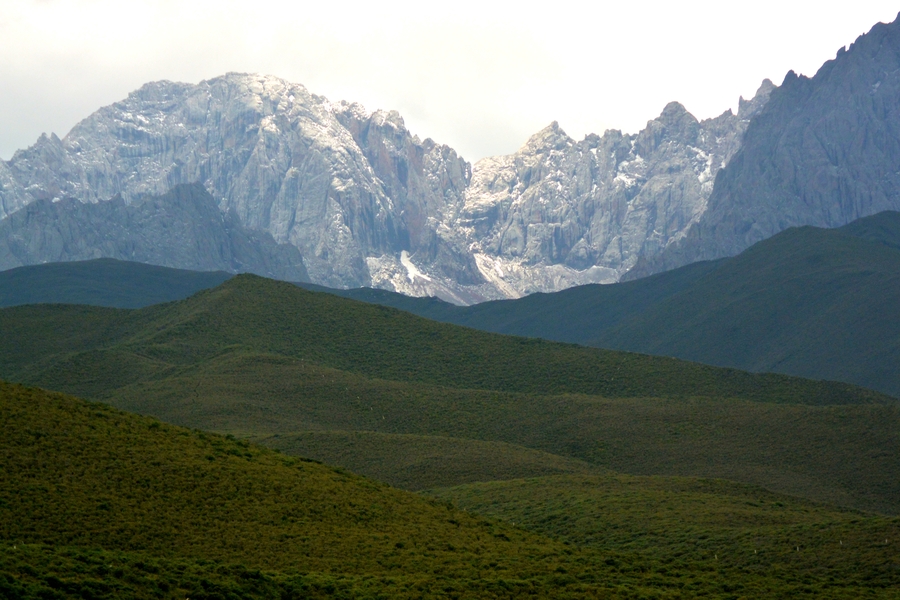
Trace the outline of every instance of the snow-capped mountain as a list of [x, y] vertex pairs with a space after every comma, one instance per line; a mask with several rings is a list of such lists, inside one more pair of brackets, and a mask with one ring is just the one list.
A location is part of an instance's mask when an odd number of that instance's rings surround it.
[[617, 281], [640, 257], [655, 256], [678, 239], [704, 214], [716, 174], [737, 151], [748, 122], [764, 105], [774, 86], [766, 81], [753, 101], [742, 101], [740, 111], [700, 122], [673, 102], [639, 134], [625, 135], [615, 130], [573, 141], [555, 123], [536, 134], [515, 155], [487, 158], [471, 166], [450, 147], [412, 135], [397, 112], [369, 112], [357, 104], [334, 103], [297, 85], [271, 76], [230, 74], [194, 85], [164, 81], [147, 84], [124, 99], [89, 116], [63, 138], [43, 136], [33, 146], [0, 163], [0, 220], [36, 201], [73, 198], [85, 203], [105, 202], [119, 195], [127, 204], [149, 195], [162, 195], [177, 184], [200, 182], [213, 196], [224, 213], [234, 214], [244, 227], [270, 234], [276, 242], [296, 246], [313, 283], [336, 287], [375, 286], [415, 295], [435, 295], [460, 304], [555, 290], [584, 283]]

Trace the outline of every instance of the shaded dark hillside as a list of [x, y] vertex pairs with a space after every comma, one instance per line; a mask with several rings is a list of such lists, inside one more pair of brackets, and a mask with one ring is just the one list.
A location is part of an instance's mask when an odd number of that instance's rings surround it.
[[80, 304], [121, 308], [136, 308], [183, 299], [203, 289], [213, 288], [233, 276], [221, 271], [205, 272], [176, 269], [106, 258], [92, 260], [43, 264], [16, 268], [0, 272], [0, 307], [43, 303], [66, 304]]
[[900, 324], [893, 317], [900, 305], [900, 212], [884, 212], [832, 231], [808, 227], [791, 229], [752, 247], [737, 257], [692, 265], [636, 281], [606, 286], [586, 286], [548, 295], [535, 295], [519, 300], [487, 303], [447, 313], [445, 319], [479, 329], [667, 356], [754, 371], [772, 371], [813, 378], [846, 381], [900, 397]]
[[110, 371], [96, 373], [124, 385], [127, 379], [141, 380], [141, 373], [198, 365], [220, 358], [224, 352], [272, 354], [373, 378], [457, 388], [533, 394], [581, 393], [617, 397], [641, 396], [730, 397], [770, 402], [829, 404], [884, 402], [889, 399], [848, 385], [827, 384], [777, 375], [756, 375], [734, 370], [714, 368], [676, 360], [497, 335], [430, 321], [396, 310], [302, 290], [289, 284], [244, 274], [180, 302], [127, 312], [77, 306], [25, 306], [0, 310], [0, 372], [4, 377], [34, 381], [56, 381], [83, 394], [110, 388], [105, 380], [82, 377], [80, 365]]
[[[774, 371], [810, 377], [851, 382], [900, 396], [900, 324], [894, 317], [900, 304], [900, 250], [876, 241], [847, 235], [843, 230], [821, 230], [807, 227], [786, 231], [728, 261], [689, 289], [597, 336], [591, 344], [675, 356], [708, 364], [727, 365], [754, 371]], [[895, 212], [892, 225], [900, 232]]]

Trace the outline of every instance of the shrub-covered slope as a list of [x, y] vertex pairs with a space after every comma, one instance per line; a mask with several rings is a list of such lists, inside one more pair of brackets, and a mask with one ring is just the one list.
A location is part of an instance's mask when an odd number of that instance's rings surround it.
[[[900, 213], [884, 212], [835, 230], [806, 227], [790, 229], [757, 244], [736, 257], [692, 265], [643, 279], [606, 286], [585, 286], [551, 294], [537, 294], [517, 300], [492, 302], [464, 308], [453, 307], [421, 314], [483, 330], [660, 355], [759, 372], [766, 371], [852, 383], [900, 396], [900, 323], [893, 317], [900, 302]], [[412, 303], [402, 308], [418, 312], [421, 307]]]
[[544, 452], [508, 443], [430, 435], [394, 434], [369, 431], [308, 431], [286, 435], [277, 434], [258, 441], [288, 454], [308, 457], [345, 468], [405, 489], [417, 490], [483, 481], [504, 480], [560, 474], [598, 474], [606, 471], [591, 463]]
[[[730, 260], [685, 291], [597, 337], [591, 344], [677, 356], [710, 364], [733, 366], [754, 371], [771, 371], [851, 382], [900, 396], [900, 324], [892, 316], [900, 305], [900, 249], [845, 233], [841, 230], [820, 230], [808, 227], [782, 233]], [[900, 214], [892, 213], [879, 220], [900, 232]]]
[[[280, 455], [275, 452], [222, 436], [187, 430], [58, 394], [0, 383], [0, 457], [0, 591], [35, 579], [41, 560], [89, 563], [103, 552], [112, 553], [105, 574], [83, 565], [80, 571], [70, 564], [64, 577], [77, 580], [88, 572], [111, 587], [132, 585], [125, 571], [143, 570], [156, 562], [156, 583], [178, 575], [169, 571], [180, 562], [219, 582], [236, 578], [261, 579], [258, 569], [286, 573], [343, 575], [364, 587], [366, 577], [379, 576], [369, 587], [399, 595], [439, 595], [442, 588], [480, 596], [505, 578], [519, 580], [516, 585], [591, 594], [595, 585], [556, 581], [556, 568], [577, 573], [597, 584], [588, 561], [553, 541], [461, 512], [446, 505], [323, 465]], [[50, 587], [67, 588], [63, 581], [37, 577]], [[241, 566], [220, 568], [202, 561]], [[511, 597], [511, 590], [501, 590], [501, 596]]]
[[569, 542], [557, 541], [320, 464], [288, 457], [232, 438], [176, 427], [58, 394], [0, 383], [0, 593], [5, 598], [319, 598], [329, 597], [464, 598], [580, 598], [807, 597], [826, 598], [897, 597], [896, 556], [897, 520], [839, 511], [733, 484], [616, 476], [544, 478], [506, 482], [497, 487], [478, 485], [440, 492], [471, 508], [511, 519]]
[[[715, 564], [726, 579], [737, 584], [750, 573], [759, 576], [770, 573], [802, 583], [799, 587], [819, 596], [846, 585], [864, 587], [868, 593], [900, 594], [900, 520], [835, 509], [771, 493], [761, 489], [720, 480], [704, 480], [664, 477], [637, 477], [613, 474], [602, 476], [558, 476], [474, 484], [429, 492], [440, 498], [450, 499], [466, 509], [510, 521], [578, 545], [601, 549], [614, 557], [617, 552], [633, 552], [645, 558], [646, 564], [677, 569], [709, 562]], [[745, 592], [736, 597], [756, 597]]]
[[[582, 393], [618, 397], [641, 396], [698, 396], [737, 397], [761, 401], [818, 404], [885, 402], [891, 399], [851, 386], [818, 382], [776, 375], [756, 375], [728, 369], [713, 368], [674, 360], [496, 335], [429, 321], [395, 310], [304, 290], [292, 285], [243, 274], [181, 302], [127, 312], [99, 308], [30, 306], [0, 310], [0, 374], [8, 378], [42, 381], [71, 378], [71, 385], [114, 389], [127, 380], [175, 368], [200, 365], [227, 352], [274, 354], [374, 378], [460, 388], [525, 393]], [[134, 373], [123, 372], [126, 363]]]

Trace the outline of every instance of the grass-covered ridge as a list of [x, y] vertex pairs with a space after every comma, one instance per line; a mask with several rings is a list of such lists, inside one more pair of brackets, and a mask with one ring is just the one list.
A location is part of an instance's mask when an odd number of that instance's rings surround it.
[[[125, 313], [103, 308], [27, 306], [0, 310], [0, 326], [5, 334], [0, 344], [0, 375], [16, 380], [24, 374], [41, 377], [66, 360], [66, 369], [80, 364], [101, 369], [113, 359], [148, 369], [155, 360], [173, 366], [194, 365], [228, 352], [265, 353], [294, 358], [372, 378], [437, 385], [445, 387], [539, 394], [580, 393], [610, 397], [663, 396], [738, 397], [757, 401], [817, 404], [887, 402], [887, 397], [852, 386], [709, 367], [666, 358], [584, 348], [571, 345], [497, 335], [430, 321], [403, 312], [300, 289], [293, 285], [242, 274], [213, 289], [203, 291], [186, 300]], [[75, 372], [73, 385], [84, 379]]]
[[[432, 322], [395, 310], [302, 290], [292, 285], [242, 275], [183, 301], [130, 311], [79, 306], [25, 306], [0, 310], [0, 377], [83, 396], [177, 424], [258, 439], [332, 431], [378, 434], [419, 436], [420, 444], [401, 437], [391, 438], [408, 454], [406, 460], [386, 461], [373, 470], [364, 460], [340, 460], [367, 475], [409, 486], [444, 485], [541, 474], [528, 450], [552, 454], [557, 462], [575, 459], [620, 472], [729, 478], [811, 498], [871, 510], [900, 513], [900, 456], [884, 449], [898, 446], [900, 408], [892, 398], [851, 386], [708, 367], [670, 359], [513, 338]], [[428, 457], [441, 442], [427, 437], [451, 438], [469, 466], [455, 471]], [[347, 453], [352, 437], [330, 436], [313, 455], [330, 460]], [[490, 462], [494, 441], [528, 449], [503, 454], [504, 464]], [[412, 464], [432, 472], [404, 476]]]
[[609, 285], [586, 285], [549, 294], [534, 294], [521, 299], [490, 302], [462, 308], [357, 291], [345, 292], [373, 302], [390, 302], [420, 315], [485, 330], [679, 358], [752, 371], [766, 371], [850, 382], [900, 397], [900, 323], [893, 316], [900, 301], [900, 212], [886, 211], [835, 229], [793, 227], [757, 244], [734, 257], [690, 265], [642, 279]]

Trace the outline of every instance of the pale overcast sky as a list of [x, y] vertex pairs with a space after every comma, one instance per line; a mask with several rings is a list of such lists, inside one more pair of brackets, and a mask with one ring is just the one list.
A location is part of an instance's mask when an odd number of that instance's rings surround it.
[[370, 109], [398, 109], [414, 134], [454, 146], [468, 160], [515, 151], [532, 134], [555, 119], [574, 138], [612, 128], [636, 132], [671, 100], [679, 100], [698, 118], [710, 117], [737, 106], [738, 96], [751, 97], [764, 77], [780, 84], [788, 69], [809, 75], [879, 21], [894, 21], [900, 4], [881, 0], [720, 2], [637, 1], [577, 3], [564, 0], [535, 3], [454, 0], [442, 3], [369, 1], [363, 2], [132, 0], [0, 0], [0, 158], [9, 159], [15, 150], [32, 144], [43, 131], [64, 136], [74, 124], [100, 107], [121, 99], [145, 82], [162, 79], [197, 82], [231, 71], [268, 73], [296, 82], [333, 100], [359, 101]]

